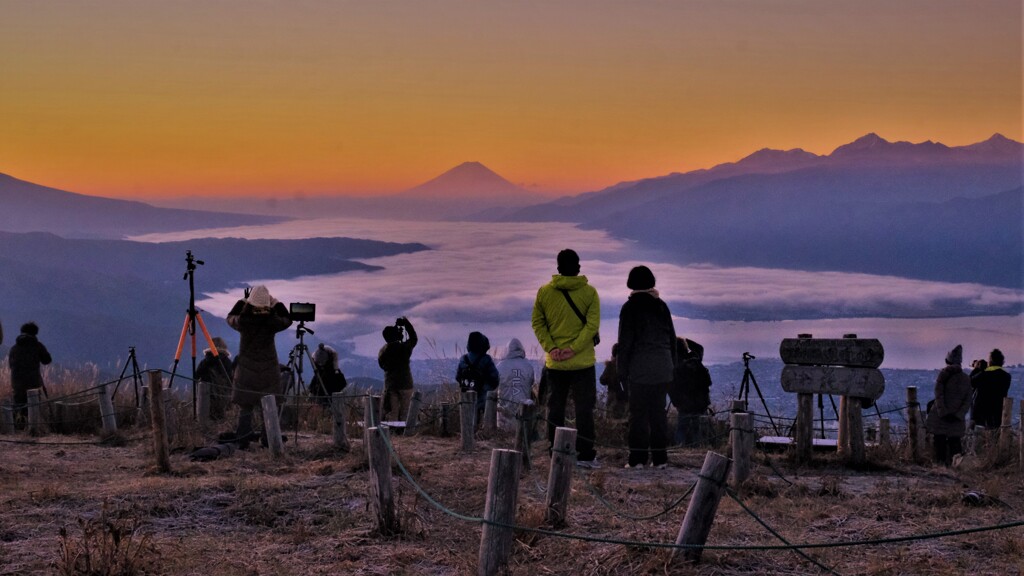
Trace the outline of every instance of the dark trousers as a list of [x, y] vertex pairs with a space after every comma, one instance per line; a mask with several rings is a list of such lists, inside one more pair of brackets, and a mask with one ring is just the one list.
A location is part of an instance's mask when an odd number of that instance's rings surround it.
[[701, 419], [705, 413], [684, 413], [680, 412], [678, 415], [677, 425], [675, 433], [674, 444], [687, 447], [698, 447], [703, 441], [701, 430]]
[[628, 441], [630, 450], [629, 455], [629, 466], [646, 465], [650, 459], [652, 465], [657, 466], [667, 462], [668, 426], [665, 406], [668, 383], [654, 385], [634, 384], [630, 386], [629, 421]]
[[548, 398], [548, 437], [553, 447], [555, 428], [564, 426], [567, 401], [571, 392], [575, 408], [575, 414], [577, 434], [576, 443], [577, 460], [590, 461], [595, 459], [596, 453], [594, 446], [595, 429], [594, 410], [596, 403], [596, 369], [592, 367], [576, 370], [547, 370]]
[[934, 435], [933, 439], [934, 443], [934, 455], [936, 463], [940, 463], [946, 466], [950, 466], [954, 455], [962, 454], [962, 445], [961, 438], [956, 436]]

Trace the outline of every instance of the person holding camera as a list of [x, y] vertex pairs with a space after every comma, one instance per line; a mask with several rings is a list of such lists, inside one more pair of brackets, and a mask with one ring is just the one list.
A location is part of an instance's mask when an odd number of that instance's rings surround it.
[[16, 422], [20, 424], [26, 420], [27, 414], [28, 391], [41, 388], [45, 389], [41, 373], [41, 365], [47, 365], [52, 362], [52, 358], [46, 347], [38, 339], [39, 327], [33, 322], [29, 322], [22, 325], [14, 345], [10, 348], [8, 358], [11, 383], [13, 390]]
[[279, 359], [275, 344], [275, 334], [288, 328], [292, 323], [287, 307], [273, 297], [265, 286], [260, 285], [246, 291], [245, 298], [238, 301], [227, 315], [227, 324], [240, 333], [239, 349], [234, 371], [234, 387], [231, 401], [240, 407], [239, 419], [234, 438], [241, 449], [247, 448], [253, 432], [252, 423], [254, 410], [266, 394], [282, 394]]
[[1000, 349], [994, 349], [990, 352], [988, 362], [979, 359], [973, 362], [970, 377], [975, 396], [971, 413], [973, 424], [983, 426], [987, 429], [995, 429], [1001, 426], [1003, 400], [1007, 397], [1012, 378], [1010, 373], [1003, 369], [1004, 356]]
[[595, 347], [599, 341], [600, 305], [597, 291], [580, 272], [579, 256], [572, 249], [564, 249], [557, 254], [557, 273], [550, 282], [539, 288], [532, 311], [531, 324], [538, 341], [545, 352], [546, 382], [548, 390], [548, 439], [553, 444], [556, 428], [563, 426], [568, 397], [572, 393], [578, 431], [576, 443], [577, 465], [584, 468], [599, 468], [594, 447], [595, 433], [594, 409], [596, 404], [596, 360]]
[[339, 366], [339, 357], [337, 351], [332, 347], [321, 342], [311, 356], [314, 367], [314, 377], [311, 387], [311, 393], [319, 404], [329, 407], [331, 395], [347, 388], [347, 381]]
[[416, 332], [411, 322], [404, 316], [397, 319], [394, 325], [385, 327], [382, 332], [385, 343], [378, 353], [378, 364], [384, 372], [384, 393], [382, 411], [382, 420], [387, 421], [406, 417], [414, 390], [414, 384], [410, 366], [411, 355], [418, 341]]
[[962, 454], [962, 438], [965, 433], [965, 417], [970, 408], [972, 391], [970, 378], [962, 369], [962, 346], [958, 345], [948, 353], [945, 360], [946, 366], [940, 371], [935, 384], [935, 397], [928, 412], [926, 423], [927, 431], [933, 434], [935, 462], [950, 466], [955, 456]]

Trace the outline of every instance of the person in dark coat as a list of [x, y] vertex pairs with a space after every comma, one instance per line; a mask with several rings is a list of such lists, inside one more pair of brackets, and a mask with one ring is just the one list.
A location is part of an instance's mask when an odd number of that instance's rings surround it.
[[975, 361], [970, 376], [975, 398], [971, 413], [974, 426], [983, 426], [988, 429], [994, 429], [1001, 426], [1003, 400], [1007, 397], [1012, 378], [1010, 373], [1003, 369], [1004, 355], [999, 349], [992, 349], [987, 363], [983, 360]]
[[500, 376], [492, 357], [487, 353], [490, 348], [489, 339], [482, 333], [474, 331], [469, 334], [467, 345], [467, 353], [461, 357], [456, 374], [456, 380], [462, 389], [472, 389], [476, 394], [477, 427], [482, 423], [482, 414], [486, 406], [486, 399], [488, 392], [499, 389]]
[[29, 322], [21, 326], [21, 332], [10, 349], [8, 359], [11, 375], [11, 382], [13, 390], [15, 417], [18, 422], [24, 422], [27, 416], [27, 394], [29, 390], [42, 388], [44, 384], [40, 367], [52, 363], [52, 357], [46, 348], [38, 339], [39, 327], [33, 322]]
[[238, 301], [227, 316], [227, 324], [240, 333], [240, 343], [233, 376], [235, 382], [231, 401], [241, 408], [235, 435], [242, 449], [246, 448], [252, 433], [253, 411], [265, 395], [283, 393], [280, 377], [280, 363], [275, 344], [275, 335], [289, 327], [292, 323], [287, 308], [273, 297], [264, 285], [254, 287], [246, 298]]
[[602, 373], [598, 381], [607, 388], [606, 408], [610, 417], [619, 419], [623, 418], [627, 415], [628, 407], [628, 392], [618, 375], [617, 365], [618, 343], [612, 345], [611, 359], [605, 361]]
[[935, 461], [950, 467], [955, 455], [962, 454], [962, 444], [961, 440], [965, 433], [965, 422], [967, 413], [970, 408], [972, 391], [970, 378], [962, 369], [962, 346], [958, 345], [946, 355], [946, 366], [940, 372], [935, 383], [935, 398], [926, 420], [926, 429], [933, 435]]
[[629, 389], [629, 456], [627, 468], [638, 468], [650, 463], [651, 467], [664, 468], [667, 464], [668, 428], [665, 407], [666, 395], [672, 382], [676, 359], [676, 334], [668, 306], [660, 298], [655, 286], [655, 277], [647, 266], [637, 266], [630, 271], [626, 286], [633, 291], [621, 309], [619, 320], [617, 365], [619, 377]]
[[[378, 365], [384, 372], [384, 394], [382, 410], [382, 420], [404, 419], [406, 417], [414, 390], [414, 384], [410, 366], [411, 355], [418, 342], [417, 334], [411, 322], [404, 316], [397, 319], [395, 325], [385, 327], [382, 332], [385, 343], [378, 353]], [[403, 337], [403, 328], [407, 336]]]
[[204, 351], [204, 356], [196, 368], [196, 380], [211, 383], [209, 410], [211, 420], [218, 420], [222, 419], [228, 406], [232, 391], [232, 358], [225, 341], [219, 337], [212, 338], [217, 354], [214, 356], [214, 349], [208, 348]]

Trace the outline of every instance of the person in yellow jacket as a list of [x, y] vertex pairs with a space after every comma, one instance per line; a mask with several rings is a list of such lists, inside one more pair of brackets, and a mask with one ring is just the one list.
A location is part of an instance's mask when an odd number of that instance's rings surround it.
[[532, 313], [532, 327], [541, 346], [546, 351], [545, 364], [548, 386], [548, 438], [553, 443], [556, 428], [564, 425], [567, 400], [572, 393], [576, 414], [577, 436], [576, 444], [577, 465], [588, 468], [599, 468], [594, 447], [594, 411], [596, 400], [595, 346], [599, 340], [600, 304], [596, 289], [588, 284], [586, 276], [579, 275], [580, 267], [578, 254], [566, 248], [557, 254], [557, 274], [538, 290]]

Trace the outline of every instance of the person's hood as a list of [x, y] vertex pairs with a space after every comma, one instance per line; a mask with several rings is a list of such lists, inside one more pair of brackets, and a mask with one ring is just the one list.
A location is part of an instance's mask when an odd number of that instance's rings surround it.
[[277, 304], [278, 302], [270, 293], [265, 285], [258, 285], [252, 289], [247, 300], [247, 301], [251, 306], [259, 308], [271, 308]]
[[551, 284], [554, 288], [559, 289], [574, 290], [582, 287], [588, 284], [588, 280], [585, 275], [571, 276], [556, 275], [552, 276]]
[[520, 341], [516, 338], [512, 338], [509, 343], [507, 351], [506, 358], [512, 359], [514, 358], [521, 359], [526, 357], [526, 352], [524, 347]]
[[20, 334], [16, 339], [16, 344], [21, 345], [25, 345], [38, 342], [38, 338], [34, 335], [26, 334]]

